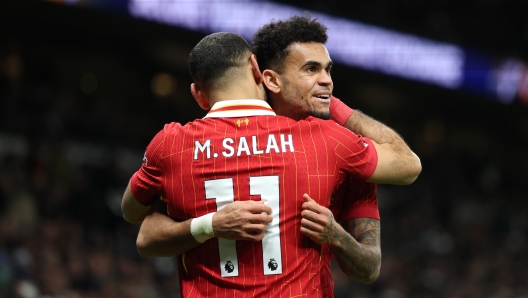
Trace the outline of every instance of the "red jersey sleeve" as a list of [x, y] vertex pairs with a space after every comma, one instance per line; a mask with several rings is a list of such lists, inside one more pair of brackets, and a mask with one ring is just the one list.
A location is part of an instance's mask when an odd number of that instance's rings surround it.
[[163, 180], [163, 175], [164, 169], [163, 160], [164, 154], [163, 149], [167, 133], [176, 126], [182, 127], [181, 125], [176, 123], [166, 124], [162, 131], [158, 132], [147, 147], [144, 156], [142, 165], [138, 171], [133, 174], [130, 184], [133, 195], [140, 204], [147, 206], [152, 205], [157, 198], [162, 195], [161, 188]]
[[346, 179], [346, 190], [344, 194], [344, 198], [342, 207], [339, 218], [339, 222], [343, 223], [349, 220], [357, 218], [370, 218], [380, 220], [379, 209], [377, 197], [377, 184], [371, 183], [349, 178], [350, 179]]
[[348, 173], [354, 177], [364, 181], [370, 178], [373, 174], [376, 168], [378, 159], [377, 152], [371, 140], [365, 137], [356, 134], [346, 128], [341, 126], [333, 121], [326, 121], [326, 123], [330, 128], [328, 137], [335, 142], [335, 146], [334, 150], [336, 155], [337, 165], [340, 169]]

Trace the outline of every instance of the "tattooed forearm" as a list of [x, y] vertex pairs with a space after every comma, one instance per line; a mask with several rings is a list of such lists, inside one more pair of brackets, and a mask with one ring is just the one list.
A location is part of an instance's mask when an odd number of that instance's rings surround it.
[[358, 218], [346, 222], [343, 226], [348, 233], [343, 233], [339, 235], [339, 239], [336, 243], [339, 245], [331, 245], [332, 252], [335, 255], [341, 270], [351, 278], [366, 284], [370, 283], [377, 279], [380, 270], [381, 260], [380, 235], [380, 221], [368, 218]]
[[330, 225], [326, 227], [325, 228], [322, 237], [322, 243], [331, 243], [331, 242], [336, 240], [340, 240], [341, 235], [340, 237], [339, 229], [334, 218], [333, 214], [330, 213]]

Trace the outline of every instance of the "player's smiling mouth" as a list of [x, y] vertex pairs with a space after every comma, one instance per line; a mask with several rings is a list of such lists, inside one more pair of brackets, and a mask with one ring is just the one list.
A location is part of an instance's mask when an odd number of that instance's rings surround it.
[[331, 98], [331, 92], [326, 91], [324, 92], [318, 92], [312, 95], [312, 97], [316, 98], [319, 101], [325, 103], [329, 103]]

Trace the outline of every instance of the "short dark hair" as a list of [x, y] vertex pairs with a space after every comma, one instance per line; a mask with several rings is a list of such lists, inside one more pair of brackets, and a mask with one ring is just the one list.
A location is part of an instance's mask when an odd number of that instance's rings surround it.
[[328, 38], [327, 33], [327, 27], [315, 19], [311, 19], [310, 14], [306, 13], [301, 16], [293, 16], [286, 20], [275, 21], [263, 26], [255, 33], [252, 43], [252, 50], [256, 57], [261, 70], [270, 69], [280, 73], [283, 69], [284, 59], [289, 55], [288, 47], [295, 42], [316, 42], [325, 44]]
[[191, 50], [188, 61], [190, 74], [194, 82], [203, 88], [212, 88], [210, 87], [220, 88], [227, 84], [231, 83], [233, 79], [237, 79], [244, 75], [245, 68], [242, 68], [248, 60], [252, 53], [251, 48], [247, 41], [242, 37], [236, 34], [227, 32], [217, 32], [209, 35], [205, 37]]

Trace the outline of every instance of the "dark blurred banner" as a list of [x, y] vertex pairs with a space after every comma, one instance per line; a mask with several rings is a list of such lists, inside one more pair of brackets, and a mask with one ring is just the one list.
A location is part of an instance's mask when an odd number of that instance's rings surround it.
[[[449, 89], [467, 92], [507, 104], [518, 100], [528, 105], [528, 65], [512, 57], [494, 57], [481, 50], [463, 47], [453, 44], [435, 41], [313, 11], [309, 12], [321, 21], [329, 28], [329, 40], [326, 46], [334, 60], [345, 65], [434, 85]], [[66, 0], [50, 2], [101, 9], [165, 24], [202, 32], [206, 34], [219, 31], [228, 31], [237, 33], [250, 40], [254, 32], [262, 25], [274, 19], [284, 19], [296, 14], [302, 14], [305, 9], [268, 1], [240, 0], [132, 0], [105, 1], [99, 0], [87, 1]]]

